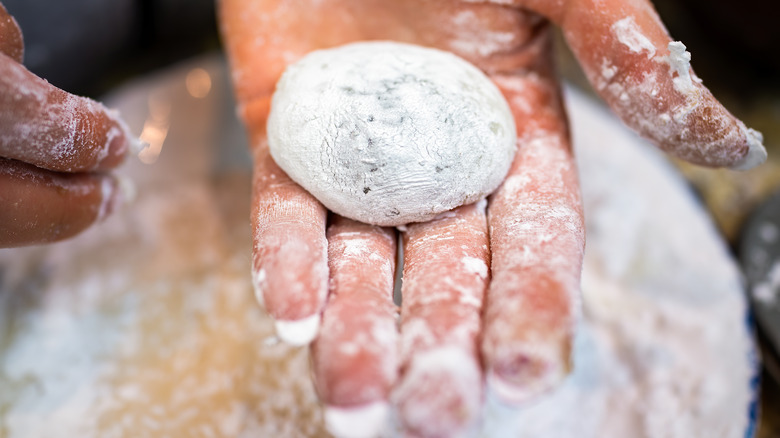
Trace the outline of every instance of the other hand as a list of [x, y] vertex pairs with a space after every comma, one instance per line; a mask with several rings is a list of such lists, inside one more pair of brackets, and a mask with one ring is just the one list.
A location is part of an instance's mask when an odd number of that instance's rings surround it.
[[21, 32], [15, 21], [0, 3], [0, 247], [12, 247], [52, 242], [70, 237], [84, 230], [112, 211], [120, 196], [117, 180], [107, 173], [122, 162], [128, 150], [130, 137], [118, 118], [98, 102], [70, 94], [53, 86], [29, 71], [21, 64], [24, 46]]

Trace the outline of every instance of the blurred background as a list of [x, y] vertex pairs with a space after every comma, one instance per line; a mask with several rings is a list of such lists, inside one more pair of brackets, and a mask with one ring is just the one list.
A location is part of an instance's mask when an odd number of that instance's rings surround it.
[[[777, 239], [755, 239], [750, 236], [762, 234], [752, 229], [762, 224], [773, 223], [780, 227], [780, 196], [773, 196], [780, 188], [780, 37], [775, 2], [768, 0], [654, 0], [656, 7], [673, 38], [684, 42], [693, 56], [692, 63], [697, 73], [718, 99], [749, 126], [762, 132], [769, 155], [769, 163], [747, 172], [704, 169], [680, 163], [676, 163], [706, 206], [744, 268], [749, 286], [764, 282], [770, 273], [771, 261], [780, 259]], [[40, 0], [4, 0], [3, 4], [19, 23], [26, 41], [25, 66], [66, 91], [98, 98], [131, 78], [197, 55], [216, 51], [220, 49], [213, 0], [71, 0], [67, 2]], [[780, 313], [763, 301], [754, 299], [765, 367], [762, 386], [762, 419], [758, 434], [760, 438], [780, 436], [780, 375], [775, 364], [780, 328], [774, 331], [773, 316], [780, 327]], [[562, 75], [568, 80], [586, 90], [591, 88], [563, 43], [558, 45], [558, 60]], [[755, 245], [765, 245], [762, 249], [769, 259], [760, 266], [749, 255]], [[753, 218], [762, 214], [762, 222]]]

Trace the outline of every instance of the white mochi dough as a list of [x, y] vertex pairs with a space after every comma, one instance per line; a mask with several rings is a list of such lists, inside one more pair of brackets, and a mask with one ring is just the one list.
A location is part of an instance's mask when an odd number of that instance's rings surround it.
[[385, 226], [395, 226], [428, 220], [440, 213], [482, 199], [498, 187], [508, 171], [516, 149], [516, 129], [509, 106], [497, 87], [475, 66], [448, 52], [395, 42], [362, 42], [311, 53], [288, 67], [277, 84], [267, 125], [270, 153], [279, 166], [293, 179], [333, 212], [362, 222]]

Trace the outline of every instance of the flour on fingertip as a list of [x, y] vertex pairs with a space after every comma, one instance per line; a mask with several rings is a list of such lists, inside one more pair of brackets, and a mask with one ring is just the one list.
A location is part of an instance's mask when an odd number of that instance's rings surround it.
[[318, 333], [321, 318], [319, 314], [315, 314], [308, 317], [297, 320], [275, 320], [275, 326], [278, 337], [286, 343], [293, 346], [303, 346], [308, 344], [315, 339]]
[[751, 128], [746, 128], [743, 123], [740, 127], [746, 138], [749, 148], [748, 152], [741, 161], [731, 167], [732, 170], [748, 170], [764, 163], [768, 156], [767, 152], [763, 144], [763, 135], [758, 131]]
[[388, 403], [384, 401], [379, 401], [364, 405], [347, 407], [331, 406], [326, 406], [324, 412], [324, 416], [326, 427], [331, 434], [338, 438], [369, 438], [378, 436], [381, 431], [386, 429], [389, 417], [390, 409]]

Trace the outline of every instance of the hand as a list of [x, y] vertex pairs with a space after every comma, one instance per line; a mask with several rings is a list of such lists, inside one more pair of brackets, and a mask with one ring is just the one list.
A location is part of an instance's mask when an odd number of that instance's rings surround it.
[[22, 66], [23, 45], [22, 35], [15, 22], [0, 3], [0, 247], [11, 247], [51, 242], [70, 237], [82, 231], [112, 211], [118, 199], [119, 193], [117, 181], [106, 173], [122, 161], [128, 149], [129, 137], [122, 123], [102, 105], [89, 99], [75, 96], [58, 89], [30, 72]]
[[[256, 292], [275, 321], [281, 339], [304, 345], [317, 335], [312, 347], [315, 384], [326, 409], [326, 420], [333, 433], [354, 436], [369, 435], [393, 402], [404, 430], [415, 436], [459, 436], [477, 423], [485, 387], [506, 401], [524, 402], [556, 387], [569, 371], [572, 333], [578, 316], [579, 284], [584, 244], [584, 224], [578, 184], [560, 93], [551, 60], [550, 22], [561, 26], [569, 44], [598, 92], [625, 122], [669, 153], [701, 165], [743, 167], [759, 163], [764, 155], [759, 134], [746, 128], [720, 105], [690, 70], [683, 47], [671, 41], [648, 1], [596, 0], [430, 1], [330, 0], [317, 2], [265, 0], [221, 0], [220, 18], [242, 117], [249, 131], [254, 159], [252, 227], [254, 239], [253, 270]], [[485, 204], [467, 205], [428, 223], [409, 224], [403, 233], [404, 259], [400, 334], [397, 330], [392, 295], [395, 249], [394, 231], [366, 225], [335, 216], [328, 223], [326, 209], [276, 167], [268, 152], [264, 127], [275, 83], [286, 66], [312, 50], [368, 39], [396, 40], [447, 49], [481, 67], [502, 90], [512, 109], [518, 129], [518, 152], [507, 179]]]

